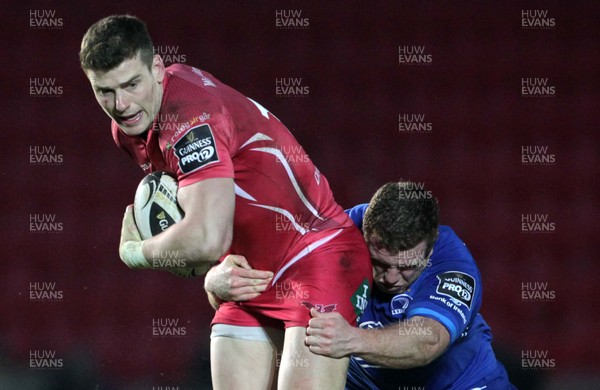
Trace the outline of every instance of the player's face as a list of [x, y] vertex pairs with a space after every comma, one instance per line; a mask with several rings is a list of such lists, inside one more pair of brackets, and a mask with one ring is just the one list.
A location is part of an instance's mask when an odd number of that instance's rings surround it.
[[370, 242], [367, 242], [372, 259], [374, 280], [380, 290], [389, 294], [397, 294], [405, 292], [414, 281], [416, 280], [428, 263], [429, 254], [425, 252], [427, 246], [424, 240], [415, 247], [405, 251], [401, 251], [397, 253], [391, 253], [387, 250], [378, 248]]
[[159, 55], [154, 56], [152, 65], [149, 70], [147, 65], [143, 63], [139, 53], [136, 57], [123, 61], [119, 66], [106, 72], [89, 70], [85, 72], [91, 83], [97, 101], [104, 110], [118, 125], [126, 135], [139, 135], [146, 131], [150, 126], [159, 112], [162, 98], [162, 83], [165, 71], [162, 60]]

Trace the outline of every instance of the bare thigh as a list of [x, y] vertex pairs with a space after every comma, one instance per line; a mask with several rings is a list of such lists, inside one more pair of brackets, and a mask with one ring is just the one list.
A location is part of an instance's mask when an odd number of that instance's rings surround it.
[[346, 378], [349, 358], [335, 359], [319, 355], [313, 354], [307, 347], [304, 342], [306, 335], [306, 328], [302, 327], [291, 327], [286, 329], [283, 351], [280, 361], [278, 384], [279, 389], [317, 390], [326, 389], [330, 390], [340, 389], [344, 389]]
[[229, 337], [216, 337], [211, 339], [211, 371], [213, 387], [216, 390], [237, 390], [241, 389], [256, 390], [267, 390], [276, 388], [277, 380], [277, 351], [281, 351], [284, 334], [282, 330], [268, 329], [270, 341], [256, 341], [246, 340]]

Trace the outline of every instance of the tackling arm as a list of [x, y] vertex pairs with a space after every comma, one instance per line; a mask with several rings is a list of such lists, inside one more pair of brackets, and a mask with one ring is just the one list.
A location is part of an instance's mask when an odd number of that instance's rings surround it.
[[252, 269], [247, 260], [244, 256], [236, 255], [228, 255], [221, 263], [211, 269], [206, 275], [204, 283], [205, 290], [208, 296], [210, 304], [216, 310], [223, 301], [246, 301], [258, 297], [268, 286], [273, 277], [273, 272]]
[[429, 318], [416, 316], [407, 321], [402, 321], [395, 325], [379, 329], [364, 329], [356, 328], [347, 323], [339, 313], [318, 313], [314, 309], [310, 312], [313, 316], [308, 325], [306, 342], [312, 352], [335, 358], [355, 354], [371, 363], [389, 368], [404, 369], [422, 366], [429, 364], [443, 353], [449, 345], [450, 336], [446, 328], [438, 322]]

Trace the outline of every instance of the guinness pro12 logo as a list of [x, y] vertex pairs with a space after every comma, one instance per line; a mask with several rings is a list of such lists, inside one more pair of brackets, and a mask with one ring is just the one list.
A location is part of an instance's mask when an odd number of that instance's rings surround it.
[[202, 125], [192, 128], [178, 141], [174, 144], [174, 151], [179, 163], [179, 167], [182, 173], [188, 173], [196, 170], [208, 164], [219, 161], [214, 138], [211, 128], [207, 123]]

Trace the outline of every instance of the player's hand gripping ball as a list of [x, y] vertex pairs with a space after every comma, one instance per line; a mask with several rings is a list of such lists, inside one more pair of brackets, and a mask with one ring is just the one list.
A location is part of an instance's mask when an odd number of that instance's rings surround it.
[[[142, 240], [146, 240], [162, 232], [183, 219], [184, 213], [177, 201], [178, 184], [175, 178], [166, 172], [160, 171], [148, 174], [139, 184], [135, 194], [133, 209], [136, 225]], [[206, 264], [195, 267], [174, 267], [172, 263], [176, 261], [186, 261], [183, 259], [152, 259], [147, 261], [158, 268], [163, 268], [179, 276], [188, 277], [196, 277], [204, 274], [211, 268], [212, 264]]]

